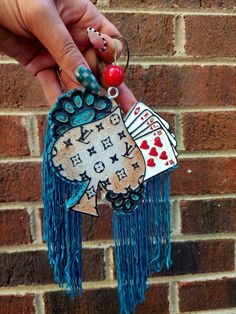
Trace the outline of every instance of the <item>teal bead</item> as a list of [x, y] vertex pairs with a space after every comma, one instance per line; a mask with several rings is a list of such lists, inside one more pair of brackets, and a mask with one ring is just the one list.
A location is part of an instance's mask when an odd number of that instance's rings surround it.
[[131, 199], [134, 201], [139, 201], [140, 198], [139, 197], [137, 194], [131, 194]]
[[68, 115], [64, 112], [56, 112], [55, 115], [55, 119], [60, 122], [63, 123], [65, 123], [69, 121], [69, 119]]
[[124, 205], [127, 210], [130, 210], [131, 208], [132, 203], [131, 203], [130, 199], [129, 199], [125, 200], [125, 201]]
[[83, 104], [83, 102], [80, 96], [78, 94], [74, 99], [74, 101], [75, 105], [79, 108], [81, 108]]
[[73, 114], [75, 111], [74, 107], [71, 103], [67, 102], [63, 104], [65, 111], [71, 114]]
[[92, 94], [88, 94], [85, 98], [85, 103], [89, 106], [91, 106], [93, 104], [94, 100], [94, 96]]
[[120, 196], [114, 203], [115, 207], [119, 207], [122, 205], [123, 201], [123, 200]]
[[96, 102], [95, 103], [94, 105], [95, 109], [99, 110], [103, 110], [107, 107], [107, 103], [103, 100], [100, 100]]
[[71, 124], [72, 126], [76, 126], [91, 122], [93, 119], [95, 115], [95, 111], [91, 109], [86, 109], [73, 115], [73, 117], [71, 119]]

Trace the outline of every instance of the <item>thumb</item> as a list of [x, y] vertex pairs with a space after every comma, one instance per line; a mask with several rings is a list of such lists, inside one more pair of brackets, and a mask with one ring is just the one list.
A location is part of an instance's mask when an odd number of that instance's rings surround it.
[[99, 94], [100, 90], [100, 87], [95, 77], [90, 70], [86, 61], [76, 45], [70, 33], [61, 19], [53, 2], [49, 1], [37, 1], [37, 9], [32, 12], [31, 19], [31, 31], [47, 49], [60, 67], [74, 83], [80, 82], [84, 86], [92, 92]]

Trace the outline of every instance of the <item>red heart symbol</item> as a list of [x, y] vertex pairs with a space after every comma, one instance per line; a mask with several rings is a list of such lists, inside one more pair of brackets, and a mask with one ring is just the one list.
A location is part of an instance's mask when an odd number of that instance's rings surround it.
[[140, 146], [140, 148], [145, 149], [149, 149], [149, 144], [148, 146], [147, 140], [143, 140]]
[[165, 165], [169, 165], [169, 162], [166, 162]]
[[154, 156], [158, 156], [158, 152], [157, 152], [155, 147], [152, 147], [149, 153], [149, 155]]
[[161, 141], [160, 137], [156, 137], [154, 141], [154, 145], [159, 146], [157, 147], [162, 147], [163, 145]]
[[135, 116], [136, 115], [139, 113], [140, 109], [140, 107], [137, 107], [134, 112]]
[[154, 167], [156, 165], [154, 160], [155, 159], [151, 158], [147, 160], [147, 166], [152, 167]]
[[167, 151], [163, 151], [160, 156], [159, 158], [163, 160], [169, 159], [168, 158], [166, 152]]

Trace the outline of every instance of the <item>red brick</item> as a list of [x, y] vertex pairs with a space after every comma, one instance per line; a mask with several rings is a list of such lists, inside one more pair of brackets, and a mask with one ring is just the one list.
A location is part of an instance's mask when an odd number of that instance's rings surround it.
[[149, 285], [149, 287], [145, 295], [145, 301], [141, 304], [137, 306], [136, 314], [148, 314], [154, 313], [169, 314], [169, 310], [168, 291], [168, 285], [163, 284], [161, 285]]
[[231, 232], [236, 232], [236, 199], [223, 199], [215, 200], [205, 200], [183, 201], [180, 202], [181, 217], [182, 223], [182, 232], [185, 234], [201, 234]]
[[106, 17], [116, 26], [127, 41], [128, 42], [131, 55], [135, 55], [139, 56], [143, 55], [147, 56], [160, 55], [174, 55], [173, 42], [173, 16], [169, 15], [159, 15], [131, 13], [107, 13]]
[[[67, 296], [61, 292], [46, 293], [44, 297], [45, 301], [46, 309], [46, 314], [59, 313], [67, 314], [72, 313], [108, 314], [106, 313], [119, 314], [119, 308], [117, 294], [117, 288], [110, 289], [108, 288], [102, 288], [104, 289], [92, 290], [85, 290], [81, 298], [77, 298], [74, 300], [72, 300]], [[168, 306], [168, 286], [163, 284], [161, 285], [153, 285], [149, 286], [144, 303], [140, 305], [138, 305], [136, 313], [138, 314], [143, 313], [147, 314], [156, 313], [166, 314], [169, 313]]]
[[8, 295], [0, 296], [0, 314], [33, 314], [35, 313], [34, 304], [33, 305], [34, 300], [34, 296], [31, 294], [27, 294], [25, 295]]
[[235, 6], [235, 0], [198, 0], [200, 1], [192, 0], [170, 0], [166, 1], [160, 0], [121, 0], [118, 2], [115, 0], [110, 0], [110, 6], [117, 9], [117, 7], [132, 8], [130, 9], [137, 8], [157, 8], [155, 9], [164, 8], [218, 8], [234, 8]]
[[190, 158], [182, 159], [179, 164], [179, 168], [177, 170], [173, 171], [171, 179], [172, 183], [172, 189], [171, 191], [172, 195], [184, 195], [213, 194], [236, 193], [236, 182], [235, 178], [236, 168], [236, 158], [227, 157], [229, 158], [196, 158], [194, 159]]
[[206, 66], [190, 65], [186, 66], [164, 65], [157, 65], [155, 66], [151, 66], [145, 69], [141, 66], [130, 66], [126, 76], [127, 77], [126, 82], [129, 87], [134, 93], [138, 100], [142, 100], [145, 103], [158, 107], [164, 106], [173, 107], [177, 106], [182, 107], [193, 107], [212, 106], [236, 106], [236, 67], [226, 66]]
[[185, 149], [190, 151], [203, 150], [219, 150], [236, 149], [236, 141], [234, 140], [236, 137], [236, 129], [235, 124], [236, 116], [236, 112], [225, 111], [227, 112], [191, 112], [183, 114], [183, 123], [184, 141]]
[[108, 203], [103, 205], [98, 205], [99, 213], [100, 213], [100, 217], [96, 218], [93, 217], [88, 215], [83, 215], [83, 241], [104, 240], [113, 238], [113, 234], [112, 221], [113, 211], [109, 205]]
[[160, 276], [170, 276], [188, 274], [204, 273], [208, 273], [230, 271], [234, 269], [234, 240], [209, 240], [207, 241], [198, 241], [176, 242], [172, 242], [172, 258], [173, 264], [169, 270], [163, 270], [160, 274]]
[[117, 289], [115, 288], [112, 289], [106, 288], [102, 289], [94, 290], [85, 290], [81, 298], [77, 297], [73, 300], [62, 292], [53, 292], [44, 294], [45, 306], [46, 310], [45, 311], [46, 314], [52, 314], [57, 313], [70, 314], [74, 313], [105, 314], [110, 313], [115, 314], [119, 314], [118, 300], [117, 295]]
[[228, 308], [236, 306], [236, 278], [224, 278], [220, 280], [203, 281], [179, 283], [180, 312], [191, 311], [198, 311], [214, 309], [221, 309]]
[[39, 162], [35, 163], [31, 162], [18, 162], [16, 163], [0, 163], [0, 192], [1, 190], [0, 198], [0, 202], [13, 202], [18, 201], [20, 202], [41, 200], [41, 171]]
[[185, 47], [187, 55], [197, 56], [220, 57], [235, 57], [236, 51], [235, 38], [235, 34], [232, 30], [236, 28], [236, 16], [201, 16], [197, 15], [195, 16], [189, 16], [185, 17], [186, 43]]
[[28, 144], [27, 131], [25, 125], [24, 117], [20, 116], [0, 116], [0, 156], [26, 156], [30, 154], [30, 150]]
[[0, 228], [1, 232], [0, 243], [1, 246], [8, 245], [16, 245], [24, 244], [32, 242], [32, 238], [30, 232], [30, 225], [29, 216], [26, 210], [22, 210], [4, 210], [0, 211]]
[[38, 115], [37, 118], [38, 128], [38, 132], [40, 148], [40, 152], [42, 155], [44, 142], [44, 137], [46, 132], [47, 122], [47, 116], [45, 115]]
[[[45, 284], [54, 283], [53, 271], [50, 265], [49, 265], [47, 253], [46, 251], [37, 251], [33, 252], [29, 251], [30, 252], [12, 253], [10, 254], [6, 253], [0, 254], [0, 265], [4, 266], [4, 272], [2, 269], [0, 272], [0, 286], [32, 285], [39, 284]], [[83, 257], [83, 281], [91, 281], [104, 280], [105, 276], [104, 266], [104, 257], [102, 249], [83, 249], [82, 255]]]
[[17, 108], [21, 109], [44, 108], [49, 108], [49, 106], [43, 95], [43, 93], [38, 81], [25, 71], [20, 65], [14, 64], [0, 64], [0, 91], [1, 89], [0, 98], [0, 108], [5, 108], [10, 109]]

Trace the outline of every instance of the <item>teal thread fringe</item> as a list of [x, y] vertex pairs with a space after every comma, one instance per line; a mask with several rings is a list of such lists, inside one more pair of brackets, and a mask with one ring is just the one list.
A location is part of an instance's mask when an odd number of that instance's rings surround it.
[[54, 275], [55, 281], [69, 293], [73, 299], [77, 294], [82, 294], [82, 240], [81, 225], [82, 221], [80, 213], [67, 210], [66, 205], [67, 199], [71, 196], [75, 195], [75, 191], [78, 192], [78, 184], [69, 183], [57, 176], [50, 165], [48, 151], [52, 138], [51, 127], [48, 125], [44, 141], [43, 166], [42, 172], [43, 178], [43, 192], [44, 214], [44, 238], [48, 246], [48, 253], [49, 261], [54, 270]]
[[121, 314], [127, 314], [134, 313], [137, 305], [145, 300], [145, 292], [148, 287], [147, 279], [149, 274], [161, 271], [164, 267], [169, 268], [171, 264], [170, 225], [170, 172], [161, 176], [153, 178], [145, 184], [145, 193], [144, 202], [137, 206], [133, 212], [129, 214], [114, 212], [113, 221], [113, 225], [115, 244], [115, 248], [116, 268], [118, 284], [118, 294]]

